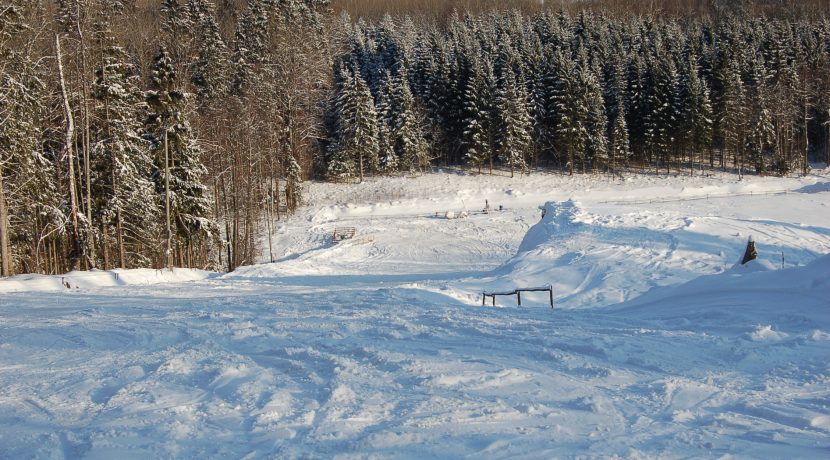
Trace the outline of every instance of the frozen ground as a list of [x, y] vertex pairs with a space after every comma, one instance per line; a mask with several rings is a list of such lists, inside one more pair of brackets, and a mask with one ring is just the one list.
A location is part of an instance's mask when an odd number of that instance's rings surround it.
[[[830, 169], [802, 179], [634, 176], [623, 178], [546, 176], [482, 178], [449, 171], [414, 179], [378, 179], [362, 186], [311, 184], [309, 206], [275, 231], [273, 249], [262, 256], [278, 262], [243, 268], [223, 276], [196, 271], [99, 273], [0, 280], [0, 458], [262, 458], [393, 458], [708, 457], [826, 458], [830, 451], [830, 257]], [[481, 307], [481, 291], [553, 285], [556, 308], [547, 306], [547, 294], [528, 294], [519, 308], [511, 298], [498, 298], [498, 307]], [[750, 234], [756, 238], [761, 261], [733, 268]], [[328, 235], [341, 227], [356, 227], [355, 239], [333, 245]], [[504, 210], [483, 214], [485, 203]], [[465, 211], [467, 219], [445, 219]]]

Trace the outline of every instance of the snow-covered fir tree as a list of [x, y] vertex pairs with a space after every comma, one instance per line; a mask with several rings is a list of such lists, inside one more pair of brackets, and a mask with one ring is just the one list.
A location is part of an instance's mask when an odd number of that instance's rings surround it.
[[512, 178], [516, 169], [523, 173], [527, 167], [527, 160], [532, 144], [532, 134], [533, 124], [528, 105], [528, 96], [522, 83], [518, 81], [512, 66], [502, 66], [496, 98], [497, 112], [496, 118], [498, 125], [498, 155], [502, 163], [509, 166]]
[[[201, 159], [201, 149], [194, 141], [188, 119], [187, 94], [181, 89], [169, 55], [163, 48], [156, 56], [150, 72], [150, 89], [144, 93], [149, 112], [144, 125], [144, 137], [150, 144], [154, 162], [153, 178], [158, 196], [158, 202], [163, 206], [166, 192], [170, 197], [170, 211], [176, 237], [180, 239], [181, 251], [193, 251], [197, 245], [206, 243], [215, 231], [215, 224], [210, 217], [211, 203], [207, 196], [207, 188], [201, 180], [207, 171]], [[167, 180], [166, 173], [169, 169], [169, 190], [166, 190]]]
[[391, 122], [391, 135], [392, 145], [398, 160], [399, 168], [404, 171], [424, 170], [429, 160], [426, 141], [421, 123], [421, 114], [409, 86], [409, 80], [406, 72], [401, 72], [397, 75], [392, 77], [391, 82], [390, 106]]
[[466, 163], [477, 168], [480, 174], [484, 164], [494, 158], [494, 144], [493, 134], [495, 130], [493, 116], [494, 107], [493, 102], [493, 85], [492, 66], [486, 58], [474, 58], [469, 66], [467, 79], [464, 92], [464, 122], [463, 141]]
[[[104, 24], [104, 30], [99, 31], [98, 38], [103, 63], [96, 71], [96, 78], [93, 88], [93, 96], [99, 101], [95, 127], [95, 140], [92, 146], [92, 164], [95, 175], [93, 185], [96, 198], [94, 218], [98, 220], [94, 227], [101, 228], [104, 268], [115, 266], [122, 268], [147, 266], [149, 259], [144, 248], [151, 247], [157, 241], [161, 220], [159, 201], [147, 199], [154, 195], [153, 182], [149, 179], [154, 168], [147, 141], [141, 137], [142, 120], [146, 115], [146, 105], [139, 85], [140, 77], [125, 51], [114, 43], [111, 35]], [[115, 248], [115, 253], [111, 257], [110, 248]]]
[[294, 156], [290, 155], [287, 160], [285, 192], [286, 202], [286, 207], [289, 213], [293, 213], [301, 206], [303, 201], [302, 192], [302, 186], [303, 180], [302, 169]]
[[341, 71], [341, 82], [336, 99], [337, 124], [331, 151], [332, 162], [329, 166], [328, 176], [337, 179], [347, 179], [356, 174], [362, 183], [365, 173], [377, 171], [378, 165], [378, 134], [377, 115], [372, 95], [368, 87], [358, 71], [343, 67]]
[[221, 36], [215, 14], [215, 6], [208, 0], [189, 0], [189, 5], [193, 26], [193, 32], [196, 51], [196, 56], [191, 66], [191, 81], [201, 104], [213, 99], [222, 94], [228, 87], [229, 52], [226, 45]]
[[380, 89], [377, 97], [378, 101], [376, 108], [378, 119], [378, 171], [382, 174], [389, 174], [398, 170], [398, 157], [393, 146], [392, 129], [394, 125], [394, 118], [388, 94], [390, 90], [389, 85], [390, 75], [386, 85]]

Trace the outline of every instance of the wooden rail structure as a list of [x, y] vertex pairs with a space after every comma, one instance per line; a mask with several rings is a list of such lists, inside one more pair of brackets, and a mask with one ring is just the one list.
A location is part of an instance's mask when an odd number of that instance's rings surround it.
[[509, 296], [516, 295], [518, 304], [520, 306], [522, 305], [521, 300], [521, 292], [549, 292], [550, 305], [552, 309], [554, 306], [552, 285], [544, 287], [518, 288], [512, 291], [502, 292], [483, 292], [482, 301], [482, 305], [486, 305], [486, 301], [487, 297], [492, 297], [492, 306], [496, 306], [496, 296]]
[[344, 240], [348, 240], [353, 239], [356, 233], [356, 229], [353, 227], [343, 227], [341, 228], [335, 228], [332, 234], [332, 241], [336, 243]]

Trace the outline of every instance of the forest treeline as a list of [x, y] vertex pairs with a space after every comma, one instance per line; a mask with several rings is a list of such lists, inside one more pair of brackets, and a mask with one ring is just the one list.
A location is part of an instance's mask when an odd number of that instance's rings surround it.
[[325, 175], [343, 180], [371, 174], [422, 169], [431, 164], [467, 164], [481, 171], [499, 165], [513, 172], [544, 164], [566, 169], [569, 173], [597, 171], [618, 172], [631, 167], [670, 171], [686, 168], [730, 168], [762, 174], [806, 174], [810, 158], [825, 159], [830, 153], [830, 31], [828, 20], [776, 20], [725, 15], [718, 19], [659, 20], [649, 16], [616, 18], [583, 10], [575, 15], [550, 10], [529, 17], [515, 11], [449, 17], [445, 27], [386, 17], [373, 23], [359, 21], [351, 28], [347, 51], [337, 58], [334, 95], [329, 112]]
[[184, 266], [229, 270], [255, 261], [261, 253], [276, 254], [269, 238], [276, 224], [302, 204], [302, 182], [307, 179], [358, 180], [365, 175], [417, 171], [437, 164], [468, 165], [480, 172], [501, 166], [517, 173], [538, 165], [571, 173], [651, 168], [662, 171], [720, 167], [761, 174], [805, 173], [808, 159], [824, 159], [828, 152], [830, 30], [825, 2], [686, 0], [557, 2], [465, 0], [453, 1], [287, 0], [1, 0], [0, 5], [0, 275], [31, 272], [60, 273], [73, 269]]

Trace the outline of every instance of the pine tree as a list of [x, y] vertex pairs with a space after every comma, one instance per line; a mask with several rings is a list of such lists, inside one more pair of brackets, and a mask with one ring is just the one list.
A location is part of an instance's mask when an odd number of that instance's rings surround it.
[[628, 127], [630, 141], [633, 155], [638, 159], [643, 160], [645, 155], [644, 149], [646, 141], [646, 131], [645, 120], [647, 119], [648, 107], [648, 94], [644, 77], [645, 71], [645, 65], [642, 58], [638, 53], [631, 57], [628, 68], [627, 102], [626, 100], [627, 114], [626, 123]]
[[215, 6], [208, 0], [189, 0], [191, 19], [193, 23], [195, 47], [197, 55], [191, 66], [191, 80], [196, 92], [200, 105], [223, 93], [227, 87], [229, 60], [227, 47], [221, 36], [215, 16]]
[[532, 89], [532, 102], [534, 147], [538, 152], [538, 156], [545, 157], [555, 154], [557, 117], [556, 108], [556, 92], [559, 69], [552, 64], [557, 61], [557, 52], [554, 47], [548, 46], [544, 52], [544, 56], [539, 64], [538, 75], [535, 79]]
[[[725, 153], [729, 152], [736, 156], [742, 145], [742, 140], [743, 125], [745, 120], [743, 98], [744, 100], [744, 88], [737, 62], [733, 59], [728, 59], [716, 74], [720, 90], [716, 100], [714, 132], [721, 148], [720, 166], [725, 168]], [[711, 159], [709, 166], [713, 166]]]
[[[158, 203], [147, 198], [153, 195], [153, 184], [149, 179], [152, 168], [152, 162], [146, 141], [140, 137], [141, 119], [146, 111], [139, 85], [140, 79], [137, 71], [122, 48], [112, 43], [113, 39], [106, 29], [98, 32], [103, 64], [97, 69], [93, 95], [100, 103], [100, 112], [97, 117], [95, 141], [92, 148], [95, 183], [93, 187], [97, 206], [96, 216], [105, 236], [110, 234], [109, 229], [114, 227], [120, 268], [146, 266], [148, 261], [142, 249], [153, 246], [159, 226], [160, 216]], [[109, 241], [103, 241], [104, 250], [106, 255]]]
[[606, 94], [604, 98], [606, 102], [606, 112], [608, 120], [608, 169], [615, 173], [620, 166], [627, 166], [632, 155], [627, 125], [626, 91], [627, 80], [625, 62], [620, 57], [609, 69], [609, 74], [607, 81]]
[[420, 121], [420, 114], [408, 82], [408, 76], [406, 72], [402, 72], [391, 79], [391, 104], [390, 109], [392, 124], [391, 137], [393, 147], [399, 161], [399, 169], [407, 171], [423, 170], [428, 162], [427, 144]]
[[[145, 99], [149, 107], [149, 114], [144, 126], [144, 136], [150, 143], [154, 159], [154, 171], [153, 176], [160, 203], [164, 203], [165, 194], [169, 193], [171, 218], [175, 227], [174, 234], [184, 246], [179, 251], [187, 251], [189, 256], [199, 245], [207, 244], [215, 229], [215, 224], [209, 217], [211, 208], [206, 186], [201, 182], [206, 170], [200, 158], [201, 150], [191, 137], [191, 130], [187, 117], [187, 96], [177, 85], [177, 76], [168, 53], [163, 49], [156, 55], [150, 75], [150, 89], [145, 92]], [[165, 189], [169, 179], [169, 190]], [[169, 178], [165, 175], [169, 169]]]
[[768, 157], [767, 152], [774, 145], [776, 132], [773, 117], [769, 84], [770, 76], [763, 63], [762, 57], [756, 57], [751, 64], [751, 84], [748, 89], [748, 105], [747, 109], [748, 115], [746, 147], [757, 174], [762, 175], [767, 174], [771, 161]]
[[294, 213], [298, 207], [302, 205], [302, 184], [303, 180], [302, 175], [302, 170], [299, 164], [292, 154], [287, 160], [285, 193], [286, 199], [286, 207], [289, 213]]
[[[398, 170], [398, 158], [393, 145], [393, 139], [391, 131], [394, 124], [394, 117], [388, 95], [389, 89], [389, 80], [387, 80], [387, 85], [379, 91], [377, 108], [378, 124], [378, 152], [379, 164], [378, 169], [381, 174], [389, 174]], [[391, 75], [387, 78], [391, 79]]]
[[[678, 135], [682, 145], [694, 152], [699, 152], [703, 149], [711, 147], [712, 139], [712, 130], [713, 116], [709, 90], [705, 81], [701, 78], [697, 55], [692, 52], [687, 57], [680, 84], [680, 92], [679, 131]], [[693, 162], [690, 154], [689, 162], [691, 167]]]
[[553, 97], [557, 114], [557, 121], [556, 130], [559, 147], [564, 153], [569, 174], [573, 174], [578, 165], [584, 171], [586, 167], [592, 160], [591, 156], [603, 141], [598, 138], [592, 137], [592, 133], [599, 132], [600, 126], [604, 136], [605, 125], [601, 120], [591, 120], [593, 106], [598, 94], [601, 101], [601, 91], [596, 77], [590, 69], [582, 63], [578, 65], [569, 57], [559, 52], [554, 64], [558, 69], [556, 79], [556, 85]]
[[476, 61], [471, 66], [464, 92], [464, 120], [463, 143], [465, 152], [464, 156], [467, 163], [478, 168], [480, 174], [483, 164], [492, 156], [491, 145], [488, 141], [488, 133], [490, 129], [490, 110], [488, 103], [487, 85], [481, 64]]
[[184, 64], [190, 57], [189, 52], [194, 36], [194, 24], [192, 16], [189, 12], [184, 0], [162, 0], [160, 9], [163, 17], [162, 30], [167, 36], [166, 42], [170, 44], [170, 53], [174, 63]]
[[499, 88], [496, 95], [498, 131], [498, 155], [502, 162], [510, 167], [512, 178], [516, 169], [523, 173], [527, 167], [526, 158], [532, 146], [532, 136], [533, 122], [530, 115], [528, 104], [528, 97], [523, 85], [517, 81], [511, 66], [504, 66], [501, 71]]
[[235, 47], [232, 60], [233, 74], [231, 81], [231, 91], [236, 95], [244, 95], [253, 83], [251, 79], [255, 76], [255, 68], [264, 62], [266, 46], [266, 40], [268, 29], [267, 0], [251, 0], [241, 15], [235, 35]]
[[333, 144], [332, 161], [329, 167], [329, 173], [331, 177], [343, 179], [348, 178], [355, 168], [361, 182], [366, 172], [375, 172], [378, 167], [378, 138], [377, 115], [372, 95], [368, 87], [356, 70], [343, 69], [344, 73], [336, 102], [336, 109], [338, 124], [335, 135], [336, 139]]
[[677, 131], [678, 115], [676, 111], [675, 96], [677, 92], [677, 75], [675, 66], [668, 52], [659, 46], [648, 59], [645, 76], [645, 84], [648, 91], [646, 117], [644, 121], [645, 133], [645, 146], [650, 158], [655, 162], [655, 169], [662, 163], [668, 171], [670, 164], [671, 152]]
[[594, 170], [599, 164], [607, 168], [609, 163], [607, 131], [608, 121], [606, 115], [601, 85], [595, 73], [586, 67], [581, 70], [581, 78], [584, 83], [586, 92], [585, 104], [586, 108], [586, 122], [587, 138], [585, 154], [587, 164]]

